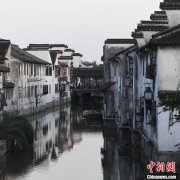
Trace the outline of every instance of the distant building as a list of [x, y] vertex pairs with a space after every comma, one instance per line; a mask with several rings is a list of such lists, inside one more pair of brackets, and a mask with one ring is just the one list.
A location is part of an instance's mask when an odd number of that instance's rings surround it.
[[14, 113], [17, 115], [31, 114], [41, 109], [46, 107], [52, 101], [45, 97], [47, 93], [50, 89], [51, 84], [47, 82], [46, 73], [46, 69], [51, 64], [41, 59], [26, 52], [20, 48], [16, 45], [11, 44], [9, 52], [8, 60], [4, 61], [11, 71], [4, 77], [3, 89], [7, 100], [7, 105], [4, 110], [8, 112]]

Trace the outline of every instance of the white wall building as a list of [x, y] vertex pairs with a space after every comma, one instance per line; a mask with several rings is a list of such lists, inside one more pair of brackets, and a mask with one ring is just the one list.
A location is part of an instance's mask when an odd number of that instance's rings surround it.
[[[105, 108], [106, 116], [113, 117], [114, 110], [118, 114], [114, 117], [118, 123], [119, 127], [127, 125], [133, 130], [137, 130], [142, 136], [144, 138], [153, 144], [156, 149], [161, 152], [170, 152], [179, 151], [180, 147], [180, 138], [179, 129], [180, 131], [179, 117], [175, 115], [180, 113], [170, 105], [162, 103], [173, 97], [176, 99], [175, 95], [179, 94], [180, 84], [180, 62], [179, 58], [180, 38], [180, 20], [179, 16], [180, 6], [179, 1], [172, 1], [166, 0], [160, 4], [160, 8], [164, 11], [155, 11], [153, 15], [152, 13], [149, 21], [141, 21], [136, 30], [132, 33], [132, 37], [136, 39], [137, 43], [128, 48], [119, 49], [106, 51], [106, 44], [105, 42], [103, 61], [104, 59], [105, 82], [107, 86], [106, 94], [108, 91], [111, 95], [107, 94], [105, 101]], [[178, 110], [180, 106], [176, 106]], [[167, 108], [171, 108], [168, 111]]]
[[31, 114], [48, 106], [47, 102], [48, 103], [49, 101], [44, 97], [46, 94], [46, 86], [48, 86], [48, 82], [47, 84], [45, 73], [46, 75], [46, 68], [51, 64], [47, 62], [28, 53], [23, 50], [16, 45], [11, 44], [10, 52], [8, 58], [5, 62], [10, 69], [11, 70], [4, 78], [4, 82], [3, 89], [5, 93], [7, 100], [7, 105], [4, 110], [10, 113], [10, 112], [15, 113], [20, 115], [27, 114]]

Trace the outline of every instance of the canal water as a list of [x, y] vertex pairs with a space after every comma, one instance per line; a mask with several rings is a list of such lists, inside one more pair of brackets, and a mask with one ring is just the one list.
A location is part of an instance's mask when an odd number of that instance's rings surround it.
[[98, 122], [87, 121], [82, 118], [83, 109], [93, 108], [85, 105], [68, 106], [60, 107], [34, 116], [28, 117], [34, 129], [35, 135], [34, 148], [25, 153], [9, 155], [0, 159], [0, 180], [60, 180], [58, 179], [67, 180], [144, 180], [147, 173], [147, 165], [151, 160], [164, 162], [169, 161], [169, 162], [176, 161], [176, 171], [180, 172], [180, 154], [163, 155], [159, 156], [154, 153], [153, 146], [149, 144], [143, 150], [138, 147], [132, 145], [128, 142], [130, 139], [130, 134], [126, 131], [120, 135], [125, 138], [120, 139], [112, 136], [103, 137], [102, 130], [102, 124]]
[[88, 123], [82, 119], [82, 109], [72, 111], [69, 105], [55, 110], [40, 114], [34, 117], [30, 117], [31, 124], [33, 125], [35, 135], [34, 150], [28, 152], [6, 157], [5, 158], [3, 166], [1, 167], [0, 176], [0, 180], [56, 180], [60, 179], [65, 180], [103, 180], [103, 174], [101, 162], [101, 157], [100, 150], [103, 145], [103, 138], [101, 129], [101, 125], [98, 123]]

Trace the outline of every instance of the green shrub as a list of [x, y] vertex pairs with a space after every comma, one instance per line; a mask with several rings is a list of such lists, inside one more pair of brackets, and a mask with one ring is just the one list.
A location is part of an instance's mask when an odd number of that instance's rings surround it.
[[6, 116], [3, 121], [0, 122], [0, 139], [8, 140], [7, 141], [8, 143], [12, 145], [13, 143], [14, 149], [15, 147], [17, 151], [27, 150], [25, 149], [32, 147], [33, 143], [34, 137], [33, 129], [30, 123], [23, 117], [18, 117]]

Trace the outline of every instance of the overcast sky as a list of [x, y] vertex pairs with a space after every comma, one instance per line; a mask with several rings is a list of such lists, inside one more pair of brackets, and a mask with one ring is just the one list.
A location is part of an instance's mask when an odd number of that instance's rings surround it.
[[24, 48], [30, 43], [62, 43], [66, 44], [77, 52], [82, 53], [84, 56], [83, 60], [100, 62], [104, 40], [108, 38], [130, 38], [131, 33], [136, 27], [140, 20], [148, 20], [152, 12], [159, 9], [159, 4], [161, 0], [0, 0], [1, 7], [0, 14], [1, 29], [0, 32], [1, 33], [0, 38], [10, 39], [12, 43], [18, 44], [19, 46]]

